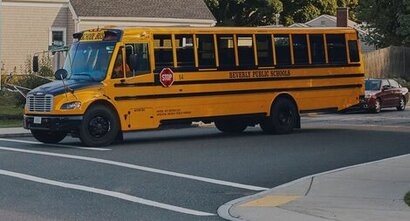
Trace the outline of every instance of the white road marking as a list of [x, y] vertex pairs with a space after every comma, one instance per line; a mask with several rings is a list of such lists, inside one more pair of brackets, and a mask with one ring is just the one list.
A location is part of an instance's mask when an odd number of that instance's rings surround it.
[[228, 186], [238, 188], [250, 190], [255, 191], [261, 191], [268, 190], [268, 188], [254, 186], [225, 181], [209, 178], [196, 176], [185, 174], [164, 170], [157, 169], [148, 167], [140, 166], [133, 164], [126, 163], [103, 159], [90, 157], [72, 155], [55, 153], [22, 149], [11, 148], [7, 147], [1, 147], [0, 145], [0, 150], [7, 151], [11, 151], [25, 153], [41, 155], [57, 157], [64, 158], [80, 160], [94, 162], [111, 165], [143, 171], [171, 176], [189, 179], [199, 181], [220, 185]]
[[164, 209], [176, 212], [181, 213], [198, 216], [215, 216], [216, 214], [209, 213], [185, 208], [172, 205], [166, 204], [161, 203], [145, 199], [122, 193], [91, 187], [80, 185], [68, 183], [61, 182], [53, 180], [43, 178], [29, 175], [0, 169], [0, 175], [7, 176], [39, 183], [71, 189], [77, 190], [99, 194], [112, 197], [145, 205]]
[[10, 139], [0, 138], [0, 141], [14, 142], [19, 143], [31, 144], [40, 145], [52, 145], [58, 147], [62, 147], [76, 149], [88, 150], [101, 151], [108, 151], [112, 149], [104, 148], [93, 148], [77, 146], [66, 145], [58, 144], [47, 144], [39, 142], [32, 141], [20, 140]]

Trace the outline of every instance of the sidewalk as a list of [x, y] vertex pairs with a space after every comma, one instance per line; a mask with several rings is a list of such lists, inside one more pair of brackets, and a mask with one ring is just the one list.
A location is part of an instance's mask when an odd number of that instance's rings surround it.
[[410, 189], [410, 154], [384, 160], [340, 169], [299, 179], [292, 182], [258, 194], [229, 202], [218, 209], [218, 214], [224, 218], [230, 220], [269, 221], [273, 220], [294, 221], [324, 221], [328, 220], [353, 221], [400, 221], [410, 221], [410, 208], [402, 199]]
[[17, 127], [13, 128], [0, 128], [0, 138], [13, 137], [18, 137], [31, 136], [31, 135], [30, 131], [25, 129], [21, 127]]

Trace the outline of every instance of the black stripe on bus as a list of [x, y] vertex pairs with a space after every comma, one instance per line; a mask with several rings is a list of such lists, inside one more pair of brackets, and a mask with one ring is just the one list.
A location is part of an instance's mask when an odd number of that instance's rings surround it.
[[289, 88], [265, 89], [240, 90], [228, 91], [203, 92], [189, 93], [165, 94], [142, 95], [130, 96], [119, 96], [115, 97], [115, 101], [132, 100], [156, 99], [182, 98], [189, 97], [217, 96], [249, 94], [264, 93], [287, 92], [302, 91], [311, 91], [324, 90], [337, 89], [360, 88], [364, 85], [361, 84], [350, 84], [346, 85], [327, 86], [317, 87], [311, 87]]
[[[266, 78], [257, 78], [235, 79], [224, 79], [204, 80], [182, 81], [177, 81], [172, 84], [174, 85], [184, 85], [207, 84], [217, 84], [232, 83], [255, 82], [279, 81], [288, 80], [298, 80], [319, 79], [323, 79], [344, 78], [359, 77], [363, 77], [366, 75], [363, 73], [358, 73], [354, 74], [342, 74], [338, 75], [318, 76], [306, 76], [288, 77]], [[152, 82], [146, 83], [147, 82], [141, 83], [118, 83], [114, 84], [114, 87], [140, 87], [159, 86], [163, 86], [159, 81], [159, 74], [155, 74], [154, 80], [153, 84]]]
[[[182, 72], [180, 73], [189, 72], [205, 72], [209, 70], [218, 71], [240, 71], [255, 70], [278, 69], [295, 69], [318, 68], [328, 68], [357, 67], [361, 65], [358, 61], [357, 63], [345, 64], [347, 63], [337, 64], [339, 63], [333, 64], [299, 64], [295, 65], [287, 64], [289, 65], [283, 64], [278, 64], [275, 66], [256, 66], [252, 65], [244, 66], [238, 66], [216, 67], [212, 66], [204, 67], [172, 67], [172, 63], [169, 64], [169, 68], [173, 70], [175, 72]], [[155, 68], [154, 72], [160, 73], [159, 72], [166, 67], [163, 67], [159, 68]]]

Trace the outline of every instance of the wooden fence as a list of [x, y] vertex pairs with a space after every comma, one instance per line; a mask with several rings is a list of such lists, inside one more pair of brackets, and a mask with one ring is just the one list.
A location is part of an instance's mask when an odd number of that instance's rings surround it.
[[406, 47], [400, 47], [392, 46], [390, 47], [370, 52], [363, 55], [364, 59], [366, 77], [395, 78], [401, 78], [407, 81], [410, 81], [410, 48]]

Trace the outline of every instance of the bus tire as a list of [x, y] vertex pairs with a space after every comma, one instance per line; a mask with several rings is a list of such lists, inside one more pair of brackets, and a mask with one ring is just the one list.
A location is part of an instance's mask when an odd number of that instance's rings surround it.
[[83, 120], [79, 128], [79, 137], [82, 143], [87, 146], [92, 146], [96, 147], [109, 145], [114, 142], [119, 132], [119, 121], [115, 112], [111, 108], [104, 105], [93, 105], [88, 109], [84, 115]]
[[58, 143], [64, 139], [66, 137], [67, 133], [65, 132], [55, 131], [51, 131], [37, 130], [31, 129], [31, 133], [35, 139], [41, 142], [50, 144], [54, 144]]
[[243, 121], [239, 118], [237, 118], [233, 119], [219, 120], [215, 121], [215, 125], [218, 130], [225, 133], [240, 133], [244, 131], [247, 127], [247, 123]]
[[260, 124], [261, 127], [264, 132], [270, 134], [290, 134], [297, 125], [298, 121], [298, 113], [297, 108], [293, 101], [287, 98], [278, 98], [273, 104], [271, 108], [271, 115], [263, 120]]

